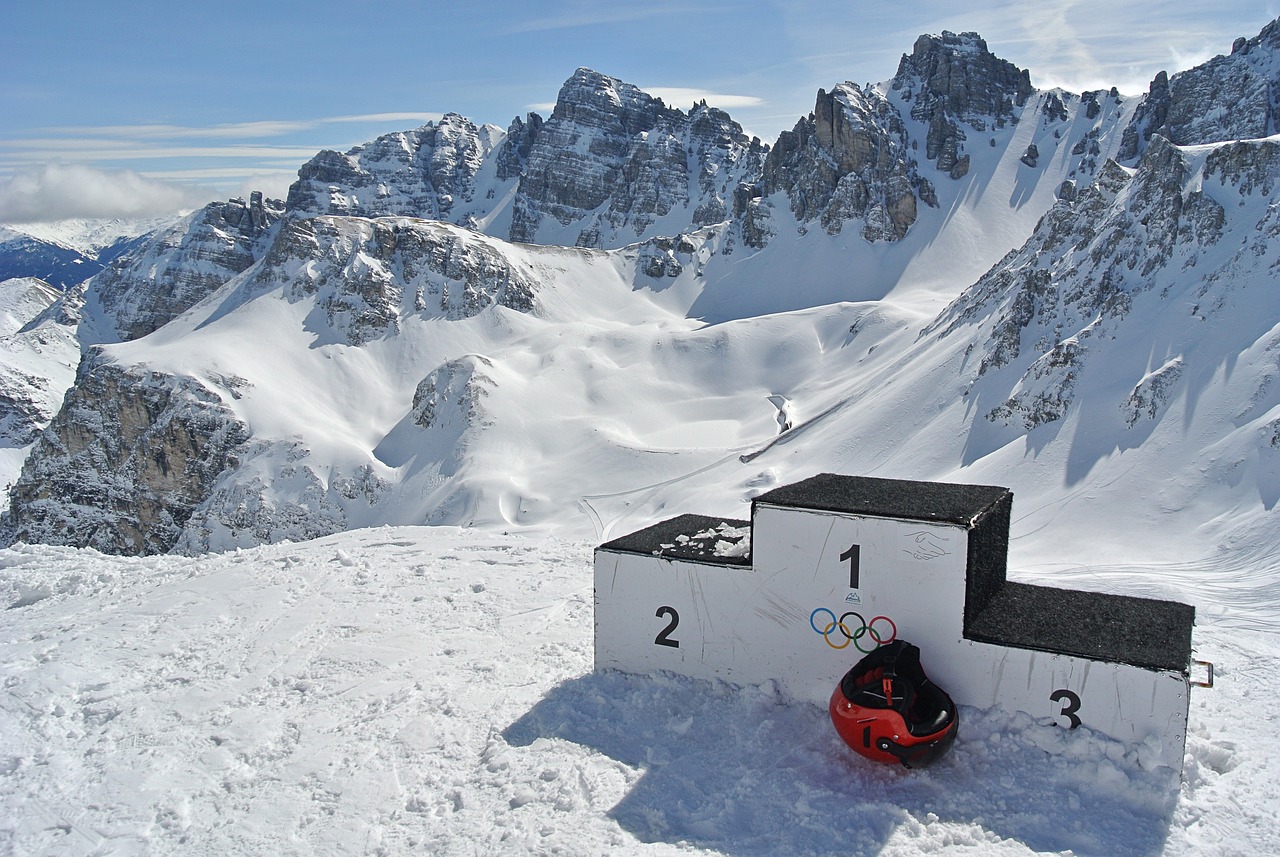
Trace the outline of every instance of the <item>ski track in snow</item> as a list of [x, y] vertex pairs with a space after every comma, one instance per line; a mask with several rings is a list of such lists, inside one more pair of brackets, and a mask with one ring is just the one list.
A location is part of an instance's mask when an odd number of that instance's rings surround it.
[[[786, 700], [770, 685], [741, 688], [678, 677], [592, 673], [591, 544], [452, 529], [381, 528], [224, 554], [128, 559], [69, 549], [20, 545], [0, 551], [0, 596], [7, 607], [0, 635], [4, 689], [0, 710], [0, 850], [14, 854], [666, 854], [1017, 855], [1041, 853], [1128, 855], [1267, 854], [1280, 837], [1277, 720], [1280, 640], [1275, 629], [1240, 629], [1211, 617], [1196, 629], [1197, 654], [1217, 664], [1217, 687], [1194, 692], [1182, 785], [1166, 771], [1145, 772], [1108, 739], [994, 712], [962, 709], [961, 735], [949, 756], [922, 772], [870, 765], [843, 747], [821, 708]], [[1134, 567], [1131, 574], [1157, 576], [1161, 569]]]

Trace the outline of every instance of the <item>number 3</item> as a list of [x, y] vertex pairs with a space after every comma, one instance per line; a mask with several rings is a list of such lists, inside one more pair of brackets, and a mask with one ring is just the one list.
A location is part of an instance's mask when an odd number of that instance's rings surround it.
[[661, 618], [667, 616], [670, 620], [668, 624], [655, 638], [654, 643], [658, 645], [679, 648], [680, 644], [677, 640], [671, 639], [669, 635], [675, 630], [679, 623], [679, 616], [677, 611], [673, 608], [669, 606], [662, 606], [655, 612], [655, 617]]
[[1070, 724], [1070, 729], [1075, 729], [1083, 723], [1076, 713], [1081, 708], [1081, 698], [1075, 693], [1066, 689], [1057, 689], [1050, 696], [1050, 700], [1056, 702], [1065, 701], [1059, 715], [1067, 718]]

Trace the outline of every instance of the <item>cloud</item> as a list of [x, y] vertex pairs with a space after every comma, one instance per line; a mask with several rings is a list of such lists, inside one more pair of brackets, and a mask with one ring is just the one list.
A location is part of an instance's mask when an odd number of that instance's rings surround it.
[[666, 7], [650, 5], [643, 7], [627, 6], [627, 8], [609, 9], [600, 8], [597, 4], [574, 3], [568, 11], [511, 23], [504, 30], [509, 35], [607, 25], [632, 23], [643, 20], [673, 17], [682, 10], [678, 7]]
[[55, 163], [21, 169], [8, 177], [0, 177], [0, 222], [19, 223], [47, 222], [75, 218], [136, 218], [162, 216], [197, 207], [208, 201], [203, 192], [195, 188], [151, 179], [134, 172], [100, 170], [81, 165]]
[[304, 120], [259, 120], [203, 126], [184, 126], [168, 124], [155, 124], [51, 127], [38, 130], [62, 136], [73, 135], [138, 140], [217, 139], [221, 138], [252, 139], [290, 135], [310, 131], [325, 125], [349, 123], [426, 122], [439, 121], [444, 115], [436, 112], [388, 112], [384, 113], [324, 117]]
[[764, 103], [763, 99], [754, 96], [721, 94], [702, 89], [673, 87], [648, 87], [644, 90], [651, 95], [660, 98], [669, 105], [681, 107], [695, 104], [703, 99], [711, 106], [723, 109], [760, 106]]

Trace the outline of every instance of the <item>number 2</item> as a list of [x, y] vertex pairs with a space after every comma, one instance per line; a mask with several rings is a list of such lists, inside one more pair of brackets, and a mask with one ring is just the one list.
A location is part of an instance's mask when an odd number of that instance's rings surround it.
[[661, 618], [665, 616], [671, 620], [655, 638], [654, 643], [658, 645], [679, 648], [680, 642], [670, 638], [670, 634], [676, 629], [679, 623], [679, 614], [675, 609], [669, 606], [662, 606], [655, 612], [655, 617]]

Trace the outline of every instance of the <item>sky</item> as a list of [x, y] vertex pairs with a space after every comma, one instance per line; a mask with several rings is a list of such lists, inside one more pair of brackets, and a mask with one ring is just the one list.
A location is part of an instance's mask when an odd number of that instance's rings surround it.
[[1115, 86], [1129, 94], [1143, 93], [1157, 70], [1173, 73], [1225, 52], [1237, 36], [1251, 37], [1280, 14], [1280, 0], [1224, 0], [1216, 3], [1115, 0], [1009, 0], [961, 5], [948, 0], [862, 0], [585, 2], [382, 0], [378, 3], [223, 0], [192, 4], [150, 0], [0, 0], [0, 222], [39, 222], [73, 218], [158, 216], [256, 190], [282, 198], [300, 165], [321, 149], [346, 150], [386, 132], [415, 128], [450, 111], [504, 128], [531, 110], [548, 116], [560, 86], [580, 65], [622, 78], [685, 110], [701, 97], [723, 109], [767, 143], [812, 109], [816, 91], [847, 80], [864, 83], [890, 79], [920, 33], [977, 31], [996, 55], [1030, 70], [1033, 85], [1078, 90]]

